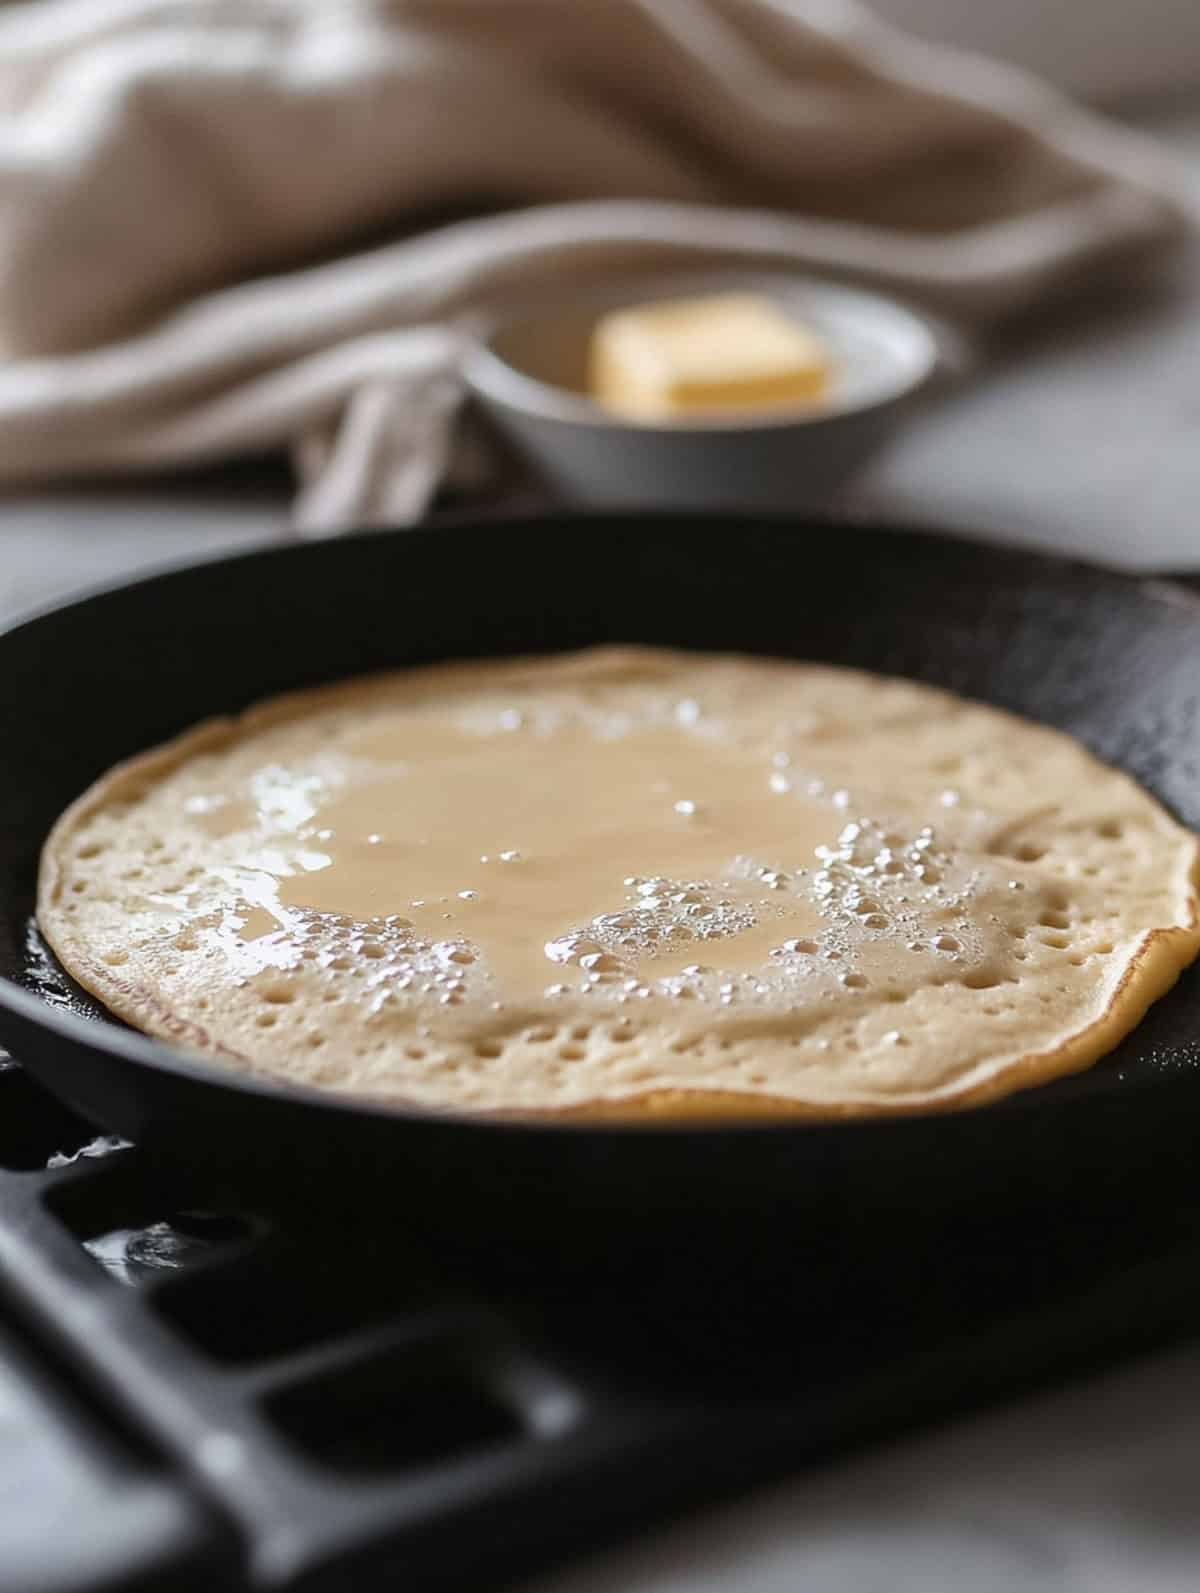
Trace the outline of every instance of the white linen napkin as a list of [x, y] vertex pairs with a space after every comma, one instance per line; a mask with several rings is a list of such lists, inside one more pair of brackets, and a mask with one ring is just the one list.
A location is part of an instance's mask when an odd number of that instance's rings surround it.
[[[632, 270], [725, 262], [796, 265], [884, 283], [946, 315], [980, 325], [1015, 315], [1179, 236], [1186, 210], [1168, 158], [1149, 143], [1101, 122], [1021, 72], [909, 40], [843, 0], [65, 0], [0, 10], [0, 484], [38, 482], [70, 474], [130, 472], [291, 446], [301, 479], [296, 522], [314, 535], [365, 521], [416, 519], [452, 462], [464, 315]], [[463, 218], [430, 229], [431, 214]]]

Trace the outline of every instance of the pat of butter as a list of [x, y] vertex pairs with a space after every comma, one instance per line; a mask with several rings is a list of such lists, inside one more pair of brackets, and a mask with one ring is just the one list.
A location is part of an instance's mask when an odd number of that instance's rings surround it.
[[733, 293], [686, 300], [670, 300], [622, 309], [605, 315], [595, 326], [590, 345], [589, 382], [592, 396], [605, 407], [632, 418], [643, 419], [810, 404], [824, 396], [829, 384], [829, 359], [819, 340], [769, 299], [755, 294]]

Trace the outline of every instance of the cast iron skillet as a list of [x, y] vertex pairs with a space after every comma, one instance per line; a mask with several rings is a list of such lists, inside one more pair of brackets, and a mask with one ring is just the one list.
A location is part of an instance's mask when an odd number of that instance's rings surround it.
[[30, 972], [27, 938], [39, 846], [60, 809], [105, 768], [204, 717], [282, 690], [388, 667], [451, 657], [551, 650], [616, 639], [748, 651], [849, 664], [932, 682], [1064, 728], [1140, 779], [1186, 822], [1200, 827], [1200, 604], [1181, 588], [925, 534], [786, 518], [556, 514], [290, 546], [167, 572], [42, 613], [0, 637], [0, 1040], [58, 1096], [156, 1156], [267, 1200], [395, 1198], [398, 1210], [490, 1235], [587, 1225], [663, 1233], [673, 1217], [756, 1214], [774, 1234], [803, 1235], [847, 1211], [903, 1206], [914, 1218], [972, 1201], [1052, 1200], [1127, 1180], [1143, 1168], [1190, 1170], [1200, 1109], [1197, 974], [1189, 973], [1115, 1054], [1090, 1071], [981, 1109], [900, 1119], [819, 1124], [637, 1126], [528, 1124], [388, 1109], [246, 1079], [104, 1019], [50, 1006]]

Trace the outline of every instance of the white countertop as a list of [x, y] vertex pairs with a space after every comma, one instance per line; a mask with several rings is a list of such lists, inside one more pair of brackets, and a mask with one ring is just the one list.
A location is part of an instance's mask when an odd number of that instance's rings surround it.
[[1123, 1371], [1097, 1378], [819, 1469], [619, 1550], [610, 1550], [574, 1570], [526, 1584], [523, 1593], [1195, 1593], [1200, 1584], [1200, 1521], [1195, 1500], [1200, 1464], [1200, 1345], [1153, 1357]]

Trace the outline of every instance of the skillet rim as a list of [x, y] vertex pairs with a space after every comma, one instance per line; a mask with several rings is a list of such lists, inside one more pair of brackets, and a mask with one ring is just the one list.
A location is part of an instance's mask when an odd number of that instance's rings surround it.
[[[916, 1123], [951, 1122], [983, 1112], [1009, 1119], [1034, 1113], [1054, 1080], [989, 1101], [896, 1113], [822, 1118], [597, 1120], [584, 1118], [524, 1117], [405, 1105], [349, 1095], [227, 1068], [133, 1029], [52, 1007], [41, 997], [0, 972], [0, 1006], [78, 1047], [103, 1049], [119, 1061], [166, 1072], [196, 1084], [366, 1119], [389, 1119], [415, 1128], [424, 1123], [489, 1133], [546, 1133], [591, 1139], [678, 1138], [817, 1136], [878, 1133]], [[750, 522], [771, 534], [788, 536], [869, 532], [978, 551], [1010, 563], [1055, 571], [1060, 578], [1074, 571], [1150, 601], [1189, 611], [1200, 622], [1200, 596], [1167, 574], [1129, 572], [1068, 555], [1016, 547], [990, 538], [860, 514], [809, 514], [784, 511], [690, 510], [671, 509], [603, 510], [501, 508], [497, 510], [441, 513], [417, 527], [364, 525], [331, 541], [265, 538], [249, 547], [163, 561], [129, 578], [103, 580], [26, 609], [0, 623], [0, 648], [16, 633], [118, 593], [136, 592], [204, 568], [237, 567], [282, 554], [297, 556], [387, 538], [427, 541], [452, 530], [492, 536], [498, 531], [570, 521], [572, 525], [614, 521], [684, 525]], [[1165, 1071], [1112, 1080], [1104, 1095], [1176, 1088], [1188, 1076]]]

